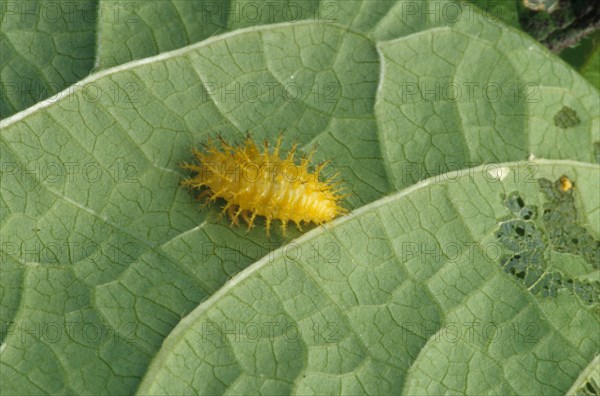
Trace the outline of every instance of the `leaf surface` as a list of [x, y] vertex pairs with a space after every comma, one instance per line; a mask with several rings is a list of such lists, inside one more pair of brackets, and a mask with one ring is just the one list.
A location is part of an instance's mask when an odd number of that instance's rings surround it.
[[[306, 21], [240, 29], [190, 46], [95, 73], [71, 88], [1, 122], [0, 147], [3, 162], [1, 191], [2, 285], [0, 319], [4, 325], [0, 358], [3, 393], [133, 393], [172, 328], [242, 269], [301, 234], [296, 231], [268, 240], [261, 225], [248, 233], [218, 218], [215, 206], [200, 210], [190, 194], [177, 186], [183, 176], [178, 164], [191, 159], [190, 149], [217, 133], [235, 141], [250, 130], [255, 138], [274, 142], [280, 130], [284, 130], [284, 150], [299, 142], [304, 153], [316, 143], [315, 161], [334, 159], [330, 172], [340, 170], [351, 195], [345, 206], [354, 210], [426, 178], [490, 162], [524, 160], [530, 156], [579, 161], [573, 168], [593, 167], [595, 142], [599, 141], [597, 90], [525, 35], [485, 20], [463, 21], [450, 26], [416, 18], [402, 22], [399, 4], [383, 4], [374, 15], [357, 12], [350, 28], [341, 24]], [[403, 99], [402, 92], [422, 84], [445, 85], [464, 82], [509, 84], [497, 101], [483, 97], [451, 101], [440, 91], [440, 100], [418, 94]], [[548, 382], [562, 389], [590, 359], [595, 343], [584, 342], [566, 352], [576, 361], [563, 378]], [[515, 99], [509, 88], [512, 84], [532, 83], [537, 89], [538, 103]], [[344, 241], [384, 259], [391, 251], [382, 233], [382, 242]], [[380, 270], [390, 270], [382, 290], [394, 291], [400, 285], [393, 259]], [[439, 214], [415, 208], [407, 221], [415, 227]], [[380, 391], [411, 387], [407, 372]], [[448, 311], [422, 312], [423, 317], [451, 320]], [[464, 196], [466, 208], [488, 207], [477, 194], [472, 202]], [[396, 374], [410, 366], [389, 355], [391, 366]], [[587, 204], [579, 210], [586, 216], [598, 216], [597, 205]], [[318, 279], [310, 283], [319, 299], [330, 299], [330, 291], [317, 290]], [[304, 369], [293, 360], [284, 381], [291, 385], [290, 373]], [[577, 186], [595, 177], [573, 172]], [[496, 192], [482, 195], [493, 205], [500, 205]], [[423, 291], [412, 285], [406, 292], [412, 300]], [[356, 301], [378, 301], [375, 295], [355, 296]], [[450, 227], [446, 236], [449, 241], [461, 234]], [[585, 263], [579, 262], [577, 276], [587, 273]], [[449, 294], [447, 309], [460, 304]], [[424, 231], [405, 238], [425, 239]], [[374, 232], [383, 232], [382, 226], [374, 222]], [[499, 210], [488, 213], [487, 225]], [[347, 319], [338, 318], [348, 332]]]

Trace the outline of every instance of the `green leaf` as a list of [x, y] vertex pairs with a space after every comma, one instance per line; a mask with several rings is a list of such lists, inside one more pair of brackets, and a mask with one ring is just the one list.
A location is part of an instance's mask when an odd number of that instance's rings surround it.
[[[350, 1], [308, 0], [276, 2], [265, 0], [190, 1], [186, 0], [135, 0], [122, 3], [109, 0], [99, 0], [98, 57], [98, 65], [103, 68], [114, 66], [145, 57], [153, 56], [165, 51], [172, 50], [206, 39], [216, 34], [223, 34], [237, 29], [278, 23], [321, 22], [351, 27], [357, 32], [395, 35], [417, 31], [432, 25], [450, 25], [461, 19], [472, 19], [474, 6], [447, 1], [426, 0], [419, 3], [405, 0], [367, 1]], [[494, 8], [489, 20], [497, 20]], [[504, 14], [503, 6], [499, 13]]]
[[[55, 96], [1, 122], [2, 183], [0, 213], [2, 246], [0, 380], [1, 393], [94, 393], [125, 394], [134, 392], [166, 337], [187, 314], [224, 285], [229, 278], [301, 233], [267, 239], [261, 226], [247, 233], [217, 218], [216, 207], [199, 208], [189, 193], [177, 186], [183, 175], [178, 164], [191, 159], [190, 148], [219, 132], [228, 139], [240, 139], [248, 129], [257, 140], [273, 140], [284, 129], [284, 150], [299, 142], [304, 153], [317, 143], [315, 161], [334, 159], [331, 171], [340, 170], [352, 195], [344, 205], [353, 210], [425, 178], [489, 162], [523, 160], [531, 156], [594, 162], [593, 144], [599, 140], [597, 91], [575, 72], [523, 34], [479, 17], [449, 23], [415, 14], [404, 20], [406, 3], [353, 2], [339, 14], [354, 15], [351, 25], [307, 21], [241, 29], [187, 47], [98, 72]], [[417, 94], [403, 100], [402, 90], [451, 84], [508, 84], [496, 101], [482, 96], [451, 101], [440, 92], [440, 100]], [[384, 255], [384, 245], [357, 244], [355, 248]], [[398, 286], [392, 268], [384, 291]], [[584, 365], [584, 355], [565, 371], [570, 374]], [[421, 223], [436, 218], [437, 212], [423, 212]], [[564, 275], [578, 277], [586, 264], [580, 260], [577, 272]], [[588, 217], [598, 212], [589, 204], [583, 212]], [[419, 225], [416, 206], [410, 224]], [[571, 175], [578, 185], [588, 176]], [[477, 200], [465, 206], [479, 208], [483, 203]], [[453, 228], [446, 228], [448, 241], [454, 237]]]
[[98, 4], [100, 17], [98, 27], [98, 39], [101, 44], [98, 49], [98, 67], [106, 68], [149, 56], [156, 55], [162, 52], [183, 47], [205, 39], [217, 33], [223, 33], [229, 31], [226, 20], [230, 1], [217, 2], [177, 0], [171, 1], [145, 1], [139, 0], [123, 2], [116, 2], [109, 0], [99, 0]]
[[13, 0], [1, 2], [0, 59], [0, 118], [4, 118], [53, 95], [88, 75], [94, 64], [95, 48], [95, 33], [97, 14], [96, 0], [53, 1], [49, 2], [38, 0]]
[[[378, 26], [386, 15], [397, 15], [393, 24], [386, 23], [385, 29], [414, 31], [424, 24], [452, 25], [458, 21], [467, 19], [472, 22], [474, 17], [474, 5], [448, 1], [368, 1], [336, 2], [332, 1], [304, 0], [292, 2], [280, 2], [245, 0], [219, 2], [178, 0], [167, 1], [145, 0], [134, 0], [121, 3], [108, 0], [99, 0], [99, 10], [97, 66], [106, 68], [188, 45], [208, 38], [216, 34], [220, 34], [246, 27], [285, 22], [316, 21], [352, 26], [355, 30], [367, 33], [379, 30]], [[471, 1], [478, 6], [488, 22], [502, 21], [518, 28], [518, 15], [516, 1], [504, 2], [485, 0]]]
[[581, 68], [580, 73], [594, 86], [598, 89], [600, 89], [600, 42], [595, 45], [595, 46]]
[[[581, 297], [564, 288], [548, 297], [521, 283], [519, 277], [502, 270], [500, 256], [508, 250], [497, 234], [509, 212], [501, 197], [517, 191], [528, 206], [542, 208], [546, 201], [537, 182], [543, 178], [556, 179], [563, 173], [577, 181], [578, 191], [556, 192], [576, 199], [578, 221], [595, 235], [599, 235], [600, 213], [597, 199], [600, 171], [598, 166], [570, 162], [546, 161], [480, 167], [445, 175], [441, 183], [431, 179], [366, 206], [335, 222], [331, 228], [317, 229], [250, 266], [187, 316], [168, 336], [140, 386], [138, 394], [430, 394], [548, 394], [565, 393], [598, 352], [598, 310], [591, 309]], [[577, 255], [563, 257], [565, 266], [576, 264]], [[526, 221], [533, 227], [542, 227], [540, 216]], [[545, 238], [553, 232], [552, 226], [539, 230]], [[546, 246], [541, 253], [546, 259], [555, 247]], [[600, 261], [585, 266], [588, 273], [599, 267]], [[523, 243], [526, 237], [515, 236], [515, 241]], [[595, 293], [600, 292], [600, 282], [595, 282]], [[552, 272], [552, 262], [543, 271]]]

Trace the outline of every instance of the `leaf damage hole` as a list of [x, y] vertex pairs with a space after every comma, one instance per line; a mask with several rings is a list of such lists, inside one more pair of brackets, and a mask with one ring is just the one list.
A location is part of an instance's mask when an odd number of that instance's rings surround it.
[[554, 121], [554, 125], [562, 129], [566, 129], [577, 125], [581, 123], [581, 121], [577, 115], [576, 111], [571, 108], [567, 106], [563, 106], [555, 115], [553, 119]]
[[596, 269], [600, 268], [600, 241], [595, 239], [583, 226], [579, 225], [577, 210], [574, 197], [575, 185], [567, 176], [562, 176], [554, 183], [546, 179], [539, 179], [538, 183], [547, 200], [544, 206], [544, 211], [542, 217], [543, 226], [547, 230], [550, 243], [555, 250], [562, 253], [569, 253], [581, 256]]
[[526, 204], [517, 191], [503, 197], [503, 204], [512, 213], [506, 218], [501, 220], [495, 236], [508, 252], [501, 257], [500, 264], [504, 271], [516, 277], [533, 293], [548, 297], [556, 296], [560, 290], [565, 290], [575, 295], [587, 305], [591, 305], [600, 302], [600, 282], [576, 279], [572, 279], [559, 270], [549, 269], [543, 253], [549, 250], [581, 256], [596, 269], [600, 268], [600, 241], [595, 239], [585, 228], [579, 225], [574, 196], [575, 192], [575, 183], [566, 176], [561, 176], [555, 183], [543, 178], [538, 180], [539, 187], [546, 200], [540, 217], [536, 206]]
[[590, 379], [585, 385], [585, 389], [587, 393], [583, 393], [583, 394], [588, 395], [600, 395], [600, 385], [596, 383], [594, 379]]

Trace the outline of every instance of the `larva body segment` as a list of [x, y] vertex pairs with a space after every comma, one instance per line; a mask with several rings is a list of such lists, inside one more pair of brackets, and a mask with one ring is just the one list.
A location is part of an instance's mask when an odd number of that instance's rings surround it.
[[319, 174], [326, 163], [318, 165], [313, 174], [309, 170], [310, 155], [302, 159], [299, 165], [294, 162], [295, 145], [285, 158], [280, 157], [279, 152], [281, 141], [281, 136], [271, 154], [268, 145], [266, 141], [262, 152], [249, 137], [242, 147], [233, 147], [220, 137], [220, 147], [216, 146], [212, 140], [205, 145], [205, 153], [193, 149], [194, 155], [199, 164], [182, 164], [183, 169], [194, 171], [196, 175], [183, 181], [183, 185], [196, 189], [205, 189], [200, 196], [210, 196], [209, 202], [221, 197], [227, 202], [222, 211], [230, 215], [232, 223], [237, 225], [240, 216], [246, 221], [250, 230], [257, 215], [265, 217], [266, 230], [268, 235], [272, 220], [280, 220], [284, 235], [288, 221], [294, 222], [300, 230], [300, 222], [321, 224], [329, 222], [339, 215], [347, 212], [339, 203], [343, 197], [333, 187], [340, 182], [332, 182], [333, 177], [325, 181], [319, 181]]

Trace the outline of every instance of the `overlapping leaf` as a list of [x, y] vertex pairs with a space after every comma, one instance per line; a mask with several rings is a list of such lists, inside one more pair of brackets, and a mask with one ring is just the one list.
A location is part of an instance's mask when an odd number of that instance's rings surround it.
[[[139, 394], [231, 394], [261, 393], [278, 394], [466, 394], [552, 394], [565, 393], [598, 352], [598, 316], [577, 295], [563, 290], [553, 297], [535, 293], [519, 284], [519, 277], [499, 270], [503, 248], [497, 232], [509, 211], [502, 198], [517, 191], [528, 206], [542, 208], [545, 200], [539, 189], [539, 179], [557, 179], [563, 172], [578, 181], [577, 206], [586, 209], [577, 219], [597, 236], [600, 221], [598, 208], [599, 167], [563, 161], [494, 166], [486, 166], [444, 175], [442, 182], [431, 179], [366, 206], [326, 230], [316, 230], [249, 267], [186, 317], [167, 338], [140, 387]], [[575, 254], [553, 262], [549, 246], [542, 253], [549, 262], [546, 273], [556, 266], [571, 268], [580, 262]], [[597, 266], [590, 263], [579, 276], [592, 273]], [[528, 222], [536, 225], [541, 219], [534, 215]], [[517, 231], [515, 241], [521, 245], [524, 239]], [[595, 294], [600, 290], [596, 275]], [[588, 247], [598, 250], [598, 241]], [[543, 232], [553, 234], [551, 226]]]

